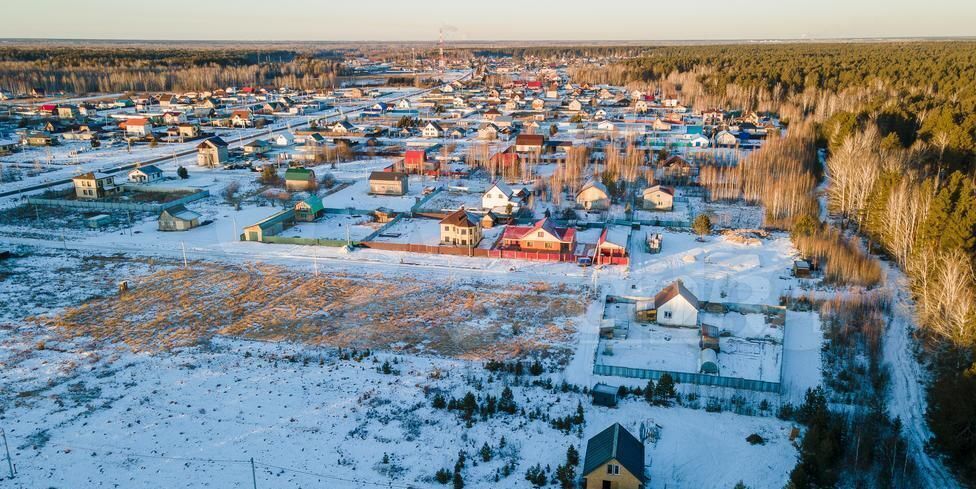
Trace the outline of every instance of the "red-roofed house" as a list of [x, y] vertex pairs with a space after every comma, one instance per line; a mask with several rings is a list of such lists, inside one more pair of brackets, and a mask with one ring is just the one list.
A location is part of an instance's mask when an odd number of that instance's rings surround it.
[[439, 163], [431, 158], [430, 155], [436, 152], [440, 147], [440, 145], [435, 145], [425, 148], [409, 149], [405, 150], [403, 163], [405, 172], [413, 174], [423, 173], [428, 174], [432, 172], [436, 173], [439, 167]]
[[510, 226], [505, 229], [502, 238], [502, 249], [511, 249], [521, 251], [534, 251], [565, 254], [574, 252], [576, 243], [575, 238], [575, 228], [558, 228], [546, 217], [532, 226]]
[[152, 125], [146, 118], [133, 118], [126, 120], [120, 124], [120, 127], [125, 130], [127, 136], [143, 137], [152, 134]]

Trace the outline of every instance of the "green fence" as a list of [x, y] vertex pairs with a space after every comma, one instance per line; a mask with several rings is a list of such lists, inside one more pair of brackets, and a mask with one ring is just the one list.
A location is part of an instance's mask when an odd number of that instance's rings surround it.
[[725, 387], [765, 392], [781, 393], [781, 383], [731, 377], [727, 377], [685, 372], [674, 372], [649, 369], [642, 369], [599, 364], [595, 364], [593, 370], [594, 375], [659, 380], [664, 373], [668, 373], [676, 382], [708, 386]]
[[344, 240], [309, 238], [274, 236], [266, 236], [260, 241], [264, 243], [287, 244], [298, 245], [319, 246], [342, 247], [348, 244], [355, 246], [359, 243], [357, 241], [352, 241], [348, 243]]

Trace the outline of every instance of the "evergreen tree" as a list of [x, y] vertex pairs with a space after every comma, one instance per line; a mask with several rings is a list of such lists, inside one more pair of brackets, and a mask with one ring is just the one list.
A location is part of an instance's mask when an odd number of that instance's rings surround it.
[[482, 447], [480, 452], [481, 457], [484, 462], [489, 462], [493, 456], [493, 452], [490, 446], [485, 442]]
[[578, 465], [580, 461], [579, 458], [579, 454], [576, 448], [572, 445], [570, 445], [567, 450], [567, 455], [566, 457], [567, 461], [567, 465], [574, 467]]
[[499, 411], [509, 414], [513, 414], [517, 411], [517, 406], [514, 400], [514, 395], [511, 389], [506, 386], [502, 392], [497, 407]]
[[666, 404], [670, 402], [676, 395], [674, 380], [670, 374], [664, 373], [659, 380], [655, 389], [655, 396], [659, 403]]
[[179, 166], [177, 170], [177, 175], [182, 179], [187, 179], [190, 177], [186, 168], [182, 166]]
[[655, 400], [655, 386], [652, 380], [649, 379], [647, 384], [643, 392], [644, 397], [646, 402], [653, 404]]

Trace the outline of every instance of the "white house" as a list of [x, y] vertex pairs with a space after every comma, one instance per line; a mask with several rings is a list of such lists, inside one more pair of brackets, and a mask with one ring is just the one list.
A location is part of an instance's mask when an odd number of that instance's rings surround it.
[[656, 295], [654, 299], [657, 323], [667, 325], [693, 327], [697, 326], [698, 320], [698, 314], [700, 307], [698, 299], [678, 280], [669, 285]]
[[294, 138], [293, 134], [289, 133], [282, 133], [274, 138], [274, 142], [275, 146], [282, 147], [289, 146], [294, 143]]
[[521, 203], [521, 192], [515, 192], [503, 182], [498, 181], [489, 188], [482, 197], [482, 208], [502, 214], [507, 214], [510, 206], [512, 214], [517, 212]]
[[607, 189], [600, 181], [589, 180], [576, 195], [576, 201], [583, 209], [590, 210], [605, 210], [610, 208], [611, 200]]
[[642, 194], [643, 206], [644, 209], [652, 210], [669, 211], [673, 209], [674, 193], [673, 188], [660, 185], [656, 185], [644, 190]]
[[411, 107], [410, 101], [405, 98], [397, 102], [396, 107], [399, 110], [409, 110]]
[[715, 143], [720, 146], [735, 146], [738, 144], [738, 140], [735, 135], [728, 131], [723, 130], [719, 132], [715, 135]]
[[153, 165], [146, 165], [144, 166], [138, 167], [130, 171], [127, 176], [128, 180], [133, 183], [150, 183], [162, 179], [163, 173], [159, 168]]
[[424, 127], [421, 135], [425, 138], [438, 138], [443, 137], [444, 131], [438, 123], [434, 121], [430, 121]]

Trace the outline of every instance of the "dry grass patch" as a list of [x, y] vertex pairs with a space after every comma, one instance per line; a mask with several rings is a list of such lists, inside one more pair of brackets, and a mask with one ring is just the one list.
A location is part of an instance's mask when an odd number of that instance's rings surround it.
[[553, 287], [546, 284], [506, 285], [503, 291], [477, 282], [455, 283], [337, 274], [304, 275], [287, 269], [269, 266], [233, 267], [196, 263], [192, 268], [164, 270], [129, 281], [131, 289], [126, 295], [98, 298], [53, 316], [33, 319], [65, 335], [126, 344], [136, 350], [163, 350], [197, 344], [217, 335], [274, 341], [288, 341], [356, 348], [378, 348], [412, 352], [425, 352], [467, 358], [512, 358], [529, 352], [562, 348], [576, 330], [576, 319], [584, 313], [587, 296], [582, 290], [566, 286]]

